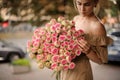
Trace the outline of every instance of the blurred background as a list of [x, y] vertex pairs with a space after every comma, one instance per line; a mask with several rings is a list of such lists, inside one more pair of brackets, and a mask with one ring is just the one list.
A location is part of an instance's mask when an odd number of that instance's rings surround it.
[[[30, 80], [28, 79], [35, 80], [55, 80], [55, 77], [51, 77], [51, 73], [52, 71], [47, 69], [39, 70], [38, 66], [34, 60], [32, 60], [28, 57], [28, 53], [26, 51], [26, 44], [28, 40], [32, 38], [33, 32], [37, 27], [41, 27], [42, 26], [48, 21], [52, 18], [56, 18], [59, 16], [64, 16], [68, 18], [69, 19], [73, 19], [74, 16], [78, 14], [76, 10], [74, 9], [73, 0], [0, 0], [0, 80]], [[93, 71], [94, 79], [95, 80], [120, 80], [120, 75], [119, 77], [120, 71], [120, 0], [99, 0], [99, 4], [97, 6], [95, 10], [95, 13], [100, 19], [105, 26], [107, 33], [107, 35], [113, 38], [114, 40], [113, 44], [111, 44], [108, 48], [108, 58], [109, 62], [107, 64], [99, 65], [95, 63], [91, 62]], [[27, 63], [30, 65], [26, 64], [31, 67], [27, 69], [16, 68], [18, 69], [15, 73], [13, 67], [12, 62], [16, 61], [16, 60], [20, 58], [24, 59], [25, 60], [21, 61], [23, 65]]]

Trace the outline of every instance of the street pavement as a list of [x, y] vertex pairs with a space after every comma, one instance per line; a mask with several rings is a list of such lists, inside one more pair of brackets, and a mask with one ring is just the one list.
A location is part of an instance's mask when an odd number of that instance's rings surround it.
[[39, 69], [36, 63], [34, 62], [36, 61], [31, 61], [31, 71], [30, 72], [20, 73], [15, 74], [13, 73], [11, 65], [8, 63], [2, 63], [4, 62], [0, 63], [0, 80], [56, 80], [54, 79], [56, 78], [51, 76], [52, 72], [51, 70], [47, 69], [46, 68], [42, 70], [43, 69]]
[[[51, 77], [53, 76], [51, 76], [53, 72], [51, 70], [44, 68], [46, 69], [39, 69], [35, 61], [32, 60], [31, 63], [31, 71], [26, 73], [14, 74], [13, 74], [11, 66], [9, 63], [0, 63], [0, 80], [55, 80], [55, 76]], [[93, 71], [94, 80], [120, 80], [120, 65], [111, 65], [109, 64], [99, 65], [95, 63], [91, 62]]]
[[[55, 80], [55, 77], [51, 77], [52, 73], [52, 71], [48, 69], [45, 69], [47, 68], [40, 70], [42, 69], [39, 69], [35, 61], [34, 60], [30, 60], [31, 62], [31, 71], [27, 73], [17, 74], [13, 74], [12, 71], [10, 64], [5, 62], [0, 62], [0, 80]], [[120, 63], [119, 65], [111, 64], [103, 64], [101, 65], [94, 63], [91, 61], [93, 72], [94, 80], [120, 80]], [[26, 47], [27, 46], [25, 46], [28, 39], [11, 39], [7, 41], [12, 42], [14, 42], [22, 48], [23, 48], [24, 51]]]

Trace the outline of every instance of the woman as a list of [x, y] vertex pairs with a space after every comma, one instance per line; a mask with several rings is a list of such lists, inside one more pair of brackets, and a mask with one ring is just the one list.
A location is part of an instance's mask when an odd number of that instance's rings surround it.
[[77, 56], [74, 60], [75, 64], [76, 62], [76, 66], [73, 70], [63, 71], [62, 70], [61, 79], [64, 80], [93, 80], [93, 77], [91, 67], [89, 60], [93, 60], [92, 61], [97, 63], [99, 64], [106, 63], [107, 61], [107, 45], [111, 43], [112, 39], [106, 36], [106, 32], [104, 26], [100, 21], [95, 15], [94, 13], [94, 9], [96, 6], [98, 2], [98, 0], [74, 0], [75, 7], [79, 13], [80, 14], [74, 17], [74, 18], [76, 30], [82, 29], [86, 34], [85, 37], [85, 39], [83, 39], [78, 42], [80, 46], [80, 51], [81, 49], [82, 53], [78, 58]]

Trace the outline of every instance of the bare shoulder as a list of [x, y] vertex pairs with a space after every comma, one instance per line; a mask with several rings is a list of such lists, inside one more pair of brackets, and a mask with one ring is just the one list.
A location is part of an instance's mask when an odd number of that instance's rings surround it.
[[106, 35], [106, 31], [104, 25], [98, 20], [94, 21], [93, 21], [91, 25], [91, 28], [92, 34], [100, 36], [105, 36]]
[[74, 16], [73, 21], [76, 21], [79, 17], [79, 15], [75, 15], [77, 16]]

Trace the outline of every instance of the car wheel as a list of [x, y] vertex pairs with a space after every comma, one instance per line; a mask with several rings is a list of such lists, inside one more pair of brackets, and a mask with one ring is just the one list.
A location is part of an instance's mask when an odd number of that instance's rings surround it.
[[9, 57], [9, 61], [11, 62], [20, 58], [18, 54], [11, 54]]

